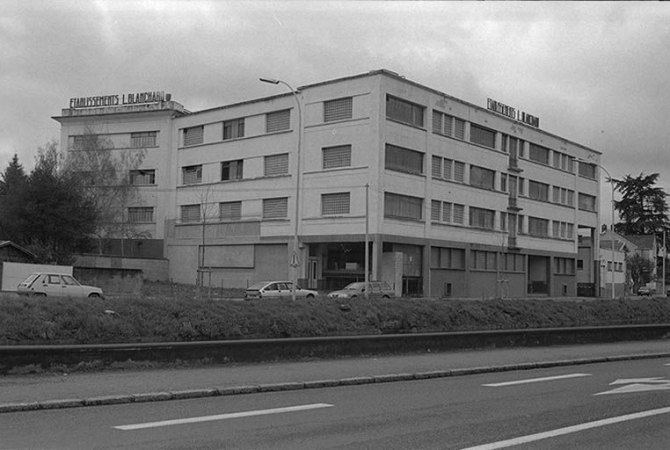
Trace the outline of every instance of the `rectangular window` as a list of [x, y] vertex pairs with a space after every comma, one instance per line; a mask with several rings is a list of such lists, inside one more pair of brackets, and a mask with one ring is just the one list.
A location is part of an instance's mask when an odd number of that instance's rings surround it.
[[440, 221], [441, 219], [441, 208], [442, 202], [436, 200], [432, 200], [431, 203], [431, 221]]
[[154, 221], [153, 217], [154, 207], [129, 207], [128, 210], [128, 219], [130, 223], [151, 223]]
[[531, 236], [544, 237], [549, 237], [549, 220], [533, 217], [529, 217], [529, 233]]
[[495, 171], [476, 166], [470, 166], [470, 185], [485, 189], [494, 190], [495, 188]]
[[290, 130], [290, 108], [285, 110], [273, 112], [266, 114], [266, 133], [278, 132], [279, 131]]
[[529, 152], [529, 159], [549, 166], [549, 153], [550, 153], [549, 149], [532, 143], [531, 142]]
[[502, 231], [507, 231], [508, 229], [508, 214], [505, 212], [500, 212], [499, 215], [499, 229]]
[[553, 202], [556, 203], [568, 206], [574, 206], [574, 191], [555, 186], [553, 188]]
[[241, 219], [241, 201], [236, 201], [232, 202], [223, 202], [219, 203], [219, 219], [226, 221], [237, 221]]
[[465, 122], [462, 120], [446, 114], [433, 110], [433, 132], [439, 134], [460, 139], [464, 139]]
[[495, 131], [484, 128], [474, 124], [471, 124], [470, 131], [470, 142], [495, 149]]
[[587, 194], [579, 193], [578, 196], [578, 209], [582, 210], [594, 212], [596, 211], [596, 197]]
[[524, 234], [525, 232], [525, 223], [524, 225], [525, 219], [524, 221], [525, 217], [522, 215], [517, 215], [517, 233], [520, 234]]
[[557, 221], [552, 221], [552, 234], [554, 238], [565, 239], [573, 239], [574, 225], [570, 223]]
[[497, 259], [498, 255], [497, 252], [484, 251], [480, 250], [471, 250], [470, 267], [471, 269], [482, 270], [497, 270]]
[[554, 151], [553, 153], [554, 157], [554, 162], [553, 166], [558, 169], [570, 172], [573, 172], [574, 168], [574, 158], [562, 153]]
[[183, 167], [182, 171], [183, 183], [185, 185], [193, 184], [197, 184], [202, 182], [202, 165], [195, 165], [191, 166]]
[[130, 185], [156, 185], [155, 173], [155, 169], [146, 169], [144, 170], [130, 170]]
[[503, 192], [508, 192], [508, 174], [502, 173], [501, 172], [500, 181], [500, 190]]
[[345, 215], [350, 213], [350, 193], [348, 192], [343, 193], [323, 194], [321, 197], [321, 212], [323, 216], [330, 215]]
[[264, 219], [287, 218], [288, 198], [284, 197], [283, 198], [279, 198], [263, 199], [262, 210], [262, 218]]
[[238, 118], [240, 119], [229, 120], [223, 122], [223, 140], [227, 140], [232, 139], [244, 137], [245, 129], [245, 118]]
[[510, 158], [515, 160], [519, 157], [523, 157], [523, 151], [524, 141], [514, 137], [506, 135], [503, 135], [502, 142], [502, 151], [510, 154]]
[[137, 132], [131, 133], [130, 148], [139, 148], [156, 147], [157, 137], [158, 131], [150, 131], [148, 132]]
[[431, 249], [431, 264], [432, 268], [457, 269], [465, 269], [465, 249], [433, 247]]
[[200, 204], [194, 205], [181, 205], [181, 222], [199, 222], [201, 219], [200, 208]]
[[288, 153], [283, 154], [264, 156], [264, 176], [284, 175], [288, 173], [288, 169], [289, 157]]
[[454, 118], [454, 137], [458, 139], [463, 140], [465, 139], [465, 121], [461, 119], [457, 118]]
[[437, 156], [433, 156], [431, 162], [432, 160], [431, 167], [431, 172], [432, 178], [443, 178], [442, 171], [443, 169], [442, 158]]
[[196, 126], [198, 127], [184, 128], [183, 133], [184, 146], [188, 146], [195, 145], [203, 143], [204, 130], [204, 126]]
[[324, 102], [324, 122], [329, 122], [350, 119], [352, 118], [352, 97], [345, 98], [327, 101]]
[[243, 178], [243, 160], [235, 160], [233, 161], [226, 161], [221, 163], [221, 181], [239, 180]]
[[[454, 206], [452, 203], [448, 202], [443, 202], [442, 218], [441, 220], [446, 223], [451, 223], [453, 219], [455, 224], [456, 222], [453, 218], [454, 216], [453, 214]], [[463, 223], [462, 219], [461, 221], [461, 225]]]
[[549, 186], [550, 185], [530, 180], [529, 181], [529, 198], [542, 201], [549, 202]]
[[464, 182], [465, 164], [465, 163], [457, 161], [455, 161], [454, 164], [454, 178], [453, 176], [454, 181], [463, 182]]
[[351, 152], [352, 148], [351, 145], [342, 145], [340, 146], [330, 147], [322, 149], [323, 161], [323, 169], [327, 169], [343, 167], [351, 167]]
[[454, 204], [453, 207], [453, 223], [459, 224], [463, 225], [464, 223], [465, 210], [465, 206], [460, 204]]
[[413, 103], [387, 94], [386, 101], [386, 114], [387, 118], [402, 122], [417, 127], [423, 127], [424, 123], [424, 113], [425, 107]]
[[387, 169], [406, 173], [417, 174], [423, 174], [423, 153], [389, 144], [386, 144], [385, 167]]
[[571, 258], [564, 258], [557, 257], [555, 260], [555, 274], [560, 274], [575, 275], [575, 260]]
[[472, 227], [488, 229], [494, 229], [494, 224], [495, 212], [491, 210], [473, 207], [469, 207], [470, 220], [469, 225]]
[[579, 162], [579, 175], [585, 177], [593, 179], [597, 178], [596, 177], [596, 165], [583, 162]]
[[384, 216], [390, 218], [395, 218], [415, 220], [421, 220], [422, 216], [423, 200], [420, 198], [397, 194], [385, 192], [384, 211]]

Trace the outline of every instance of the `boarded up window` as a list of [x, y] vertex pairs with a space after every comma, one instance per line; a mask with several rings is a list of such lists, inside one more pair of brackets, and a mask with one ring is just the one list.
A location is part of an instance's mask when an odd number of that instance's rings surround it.
[[350, 193], [348, 192], [342, 193], [324, 194], [321, 196], [322, 204], [322, 215], [342, 215], [350, 213]]
[[235, 201], [233, 202], [223, 202], [219, 204], [219, 215], [221, 220], [241, 220], [241, 201]]

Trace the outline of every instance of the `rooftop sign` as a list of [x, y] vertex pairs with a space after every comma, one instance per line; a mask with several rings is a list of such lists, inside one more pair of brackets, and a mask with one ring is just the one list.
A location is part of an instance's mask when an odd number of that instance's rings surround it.
[[526, 124], [539, 129], [539, 118], [521, 111], [519, 111], [514, 108], [500, 102], [487, 98], [487, 109], [488, 109], [497, 113]]
[[166, 94], [162, 91], [155, 91], [151, 92], [146, 92], [123, 94], [70, 98], [69, 109], [93, 108], [115, 106], [131, 105], [140, 104], [157, 103], [171, 100], [171, 94]]

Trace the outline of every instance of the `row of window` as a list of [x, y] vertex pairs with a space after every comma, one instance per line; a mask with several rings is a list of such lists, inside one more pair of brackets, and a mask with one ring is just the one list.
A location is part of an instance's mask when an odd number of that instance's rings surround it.
[[[499, 271], [523, 273], [526, 269], [525, 264], [525, 256], [520, 254], [512, 253], [501, 253], [493, 251], [477, 250], [470, 250], [469, 268], [475, 270]], [[466, 265], [465, 257], [467, 250], [459, 248], [437, 247], [431, 247], [431, 268], [440, 269], [465, 269]], [[575, 259], [558, 257], [554, 259], [554, 273], [575, 275]]]
[[[158, 131], [148, 131], [144, 132], [133, 132], [128, 135], [118, 137], [119, 142], [115, 145], [120, 148], [132, 148], [139, 149], [157, 147]], [[72, 136], [72, 150], [76, 151], [99, 150], [101, 145], [108, 147], [114, 147], [114, 142], [110, 139], [105, 138], [104, 144], [100, 140], [103, 136], [95, 134], [86, 134], [84, 135], [76, 135]]]
[[[330, 122], [351, 119], [353, 112], [353, 101], [352, 97], [348, 97], [323, 102], [323, 112], [324, 122]], [[267, 113], [265, 116], [265, 133], [273, 133], [283, 131], [290, 129], [290, 109]], [[245, 118], [237, 118], [224, 121], [222, 124], [223, 131], [222, 140], [228, 140], [241, 138], [245, 137]], [[184, 146], [198, 145], [204, 143], [204, 125], [192, 127], [183, 129], [183, 140]]]
[[[321, 212], [322, 216], [344, 215], [350, 214], [350, 192], [339, 193], [323, 194], [321, 197]], [[282, 197], [278, 198], [262, 199], [262, 219], [280, 219], [287, 218], [288, 210], [288, 197]], [[217, 218], [226, 221], [236, 221], [242, 219], [242, 201], [234, 201], [232, 202], [221, 202], [218, 206], [219, 208]], [[181, 222], [201, 222], [203, 213], [199, 204], [181, 206]]]
[[[497, 150], [496, 135], [501, 134], [500, 151], [507, 153], [514, 159], [525, 157], [525, 141], [471, 122], [469, 142], [489, 148]], [[423, 128], [425, 107], [391, 95], [387, 95], [386, 102], [386, 118], [417, 127]], [[551, 166], [561, 170], [573, 173], [576, 159], [569, 155], [529, 142], [528, 149], [528, 160]], [[432, 124], [432, 129], [434, 133], [462, 140], [466, 138], [465, 127], [466, 121], [433, 109]], [[579, 161], [579, 174], [592, 179], [596, 177], [595, 165]], [[553, 159], [550, 158], [553, 152]]]

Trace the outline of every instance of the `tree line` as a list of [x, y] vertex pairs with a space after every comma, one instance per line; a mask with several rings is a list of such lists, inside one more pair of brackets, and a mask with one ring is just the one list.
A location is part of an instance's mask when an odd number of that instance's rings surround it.
[[59, 152], [57, 143], [54, 139], [38, 149], [34, 168], [28, 174], [15, 154], [0, 176], [0, 240], [9, 240], [36, 255], [36, 263], [71, 265], [78, 254], [104, 251], [104, 240], [112, 238], [137, 237], [138, 233], [128, 217], [128, 206], [137, 200], [137, 187], [132, 183], [131, 174], [142, 162], [145, 152], [143, 148], [130, 151], [115, 151], [112, 143], [89, 130], [76, 141], [66, 156]]

